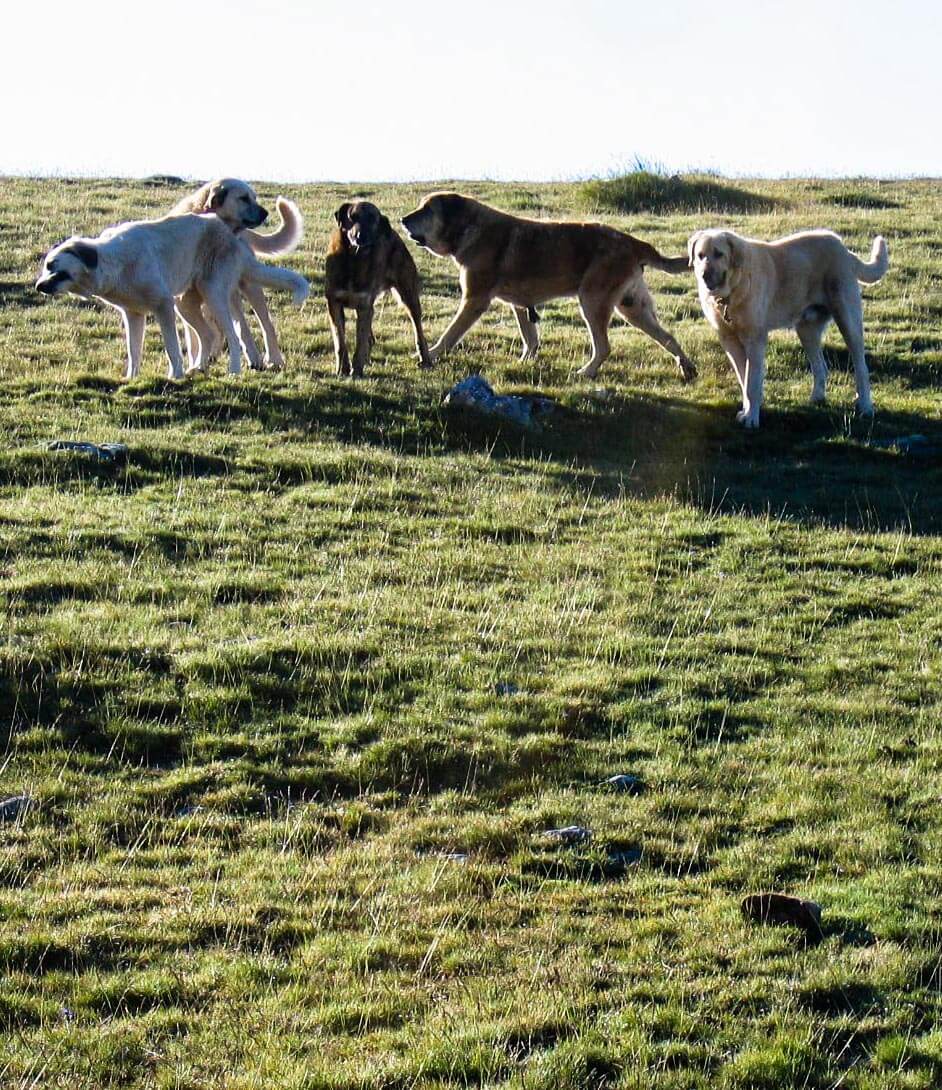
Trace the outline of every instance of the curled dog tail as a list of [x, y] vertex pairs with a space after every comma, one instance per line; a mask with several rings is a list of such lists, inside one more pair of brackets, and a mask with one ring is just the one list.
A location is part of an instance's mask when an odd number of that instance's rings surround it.
[[291, 253], [297, 248], [303, 238], [303, 219], [297, 203], [280, 196], [276, 199], [276, 206], [281, 217], [283, 225], [272, 234], [261, 234], [253, 230], [246, 230], [242, 236], [256, 255], [275, 256]]
[[688, 273], [690, 267], [687, 256], [672, 258], [663, 256], [651, 245], [640, 240], [635, 240], [640, 252], [639, 256], [642, 266], [651, 267], [670, 274]]
[[248, 279], [261, 286], [273, 290], [288, 291], [292, 293], [294, 304], [301, 305], [310, 294], [310, 284], [303, 276], [290, 270], [278, 267], [265, 266], [256, 262], [243, 275], [243, 279]]
[[888, 249], [885, 239], [881, 236], [877, 236], [872, 244], [870, 262], [864, 262], [852, 254], [856, 278], [860, 282], [869, 284], [878, 282], [885, 274], [889, 266]]

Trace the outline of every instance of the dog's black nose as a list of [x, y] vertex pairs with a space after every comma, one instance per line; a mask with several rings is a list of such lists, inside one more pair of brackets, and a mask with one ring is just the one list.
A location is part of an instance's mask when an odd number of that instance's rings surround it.
[[268, 211], [263, 208], [259, 208], [259, 216], [258, 223], [261, 224], [265, 222], [268, 217]]
[[51, 294], [51, 285], [49, 280], [38, 280], [35, 285], [36, 290], [43, 294]]

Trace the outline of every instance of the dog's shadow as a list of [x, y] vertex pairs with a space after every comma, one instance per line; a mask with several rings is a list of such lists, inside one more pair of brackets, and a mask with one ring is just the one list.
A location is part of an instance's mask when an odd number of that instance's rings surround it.
[[[122, 395], [139, 411], [168, 424], [198, 417], [217, 423], [251, 417], [272, 433], [282, 432], [295, 438], [315, 432], [340, 442], [372, 446], [432, 458], [459, 450], [485, 452], [491, 460], [553, 462], [558, 486], [596, 495], [626, 495], [642, 498], [671, 497], [713, 513], [732, 513], [874, 532], [901, 529], [917, 535], [942, 532], [942, 454], [942, 423], [915, 414], [879, 411], [875, 419], [855, 419], [844, 407], [768, 407], [758, 432], [747, 432], [734, 423], [734, 407], [654, 395], [614, 395], [601, 401], [576, 390], [563, 392], [566, 399], [538, 428], [526, 429], [498, 418], [442, 406], [441, 399], [450, 382], [444, 374], [417, 380], [381, 369], [365, 382], [319, 381], [300, 389], [286, 378], [249, 384], [196, 381], [168, 394], [146, 383], [124, 388]], [[926, 436], [924, 448], [908, 454], [879, 442], [915, 434]], [[292, 458], [289, 442], [281, 449]]]

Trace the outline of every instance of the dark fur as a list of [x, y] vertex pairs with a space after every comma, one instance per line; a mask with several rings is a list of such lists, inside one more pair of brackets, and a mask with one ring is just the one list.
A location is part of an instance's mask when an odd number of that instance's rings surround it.
[[405, 244], [376, 206], [369, 202], [345, 202], [335, 213], [337, 225], [331, 236], [325, 262], [326, 284], [325, 291], [334, 341], [338, 375], [351, 375], [351, 364], [346, 344], [344, 308], [349, 307], [357, 311], [356, 345], [352, 367], [353, 376], [362, 376], [368, 363], [373, 340], [372, 321], [376, 298], [386, 291], [392, 291], [410, 314], [421, 368], [432, 366], [422, 326], [419, 277], [415, 263]]

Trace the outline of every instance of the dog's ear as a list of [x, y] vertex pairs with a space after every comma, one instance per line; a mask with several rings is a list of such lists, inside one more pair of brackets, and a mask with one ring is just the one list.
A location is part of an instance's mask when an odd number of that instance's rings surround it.
[[701, 237], [706, 233], [702, 230], [696, 232], [689, 238], [687, 247], [688, 253], [688, 264], [691, 269], [694, 265], [694, 254], [696, 246]]
[[724, 238], [728, 245], [730, 250], [730, 269], [736, 269], [740, 268], [743, 262], [744, 253], [742, 244], [738, 236], [730, 232], [725, 232]]
[[335, 221], [342, 227], [349, 225], [349, 214], [350, 210], [353, 206], [351, 202], [345, 202], [335, 211], [334, 215]]
[[226, 198], [228, 191], [224, 184], [214, 185], [210, 188], [208, 198], [208, 209], [213, 210], [221, 207]]
[[441, 238], [452, 253], [456, 252], [460, 246], [464, 237], [471, 226], [473, 205], [464, 197], [459, 194], [443, 194], [433, 198], [438, 204], [438, 210], [441, 223]]
[[92, 246], [81, 241], [77, 241], [69, 245], [63, 252], [68, 252], [75, 255], [88, 269], [95, 269], [98, 265], [98, 254], [96, 249]]

